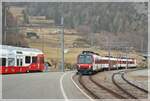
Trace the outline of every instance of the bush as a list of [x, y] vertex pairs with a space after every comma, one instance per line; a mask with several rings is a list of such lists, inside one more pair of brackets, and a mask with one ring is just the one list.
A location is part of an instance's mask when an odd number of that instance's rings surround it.
[[141, 61], [137, 67], [142, 68], [147, 68], [148, 66], [148, 61], [142, 61], [142, 63]]
[[39, 39], [39, 35], [38, 37], [37, 33], [33, 32], [28, 32], [26, 33], [27, 37], [27, 38], [36, 37], [38, 39]]
[[72, 70], [73, 68], [73, 64], [69, 63], [65, 63], [64, 68], [65, 66], [65, 70], [66, 69]]
[[55, 59], [50, 59], [51, 65], [52, 67], [53, 65], [55, 69], [56, 68], [58, 64], [58, 61]]

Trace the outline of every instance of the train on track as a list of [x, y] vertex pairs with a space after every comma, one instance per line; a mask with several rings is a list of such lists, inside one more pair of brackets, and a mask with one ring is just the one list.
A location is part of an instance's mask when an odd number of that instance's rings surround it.
[[136, 59], [132, 58], [120, 57], [103, 57], [101, 56], [97, 53], [95, 53], [91, 51], [82, 51], [82, 53], [78, 55], [77, 60], [77, 73], [81, 73], [82, 74], [86, 73], [91, 74], [95, 71], [97, 71], [105, 69], [113, 69], [121, 67], [129, 67], [127, 68], [135, 67], [137, 66]]
[[44, 56], [43, 52], [37, 49], [29, 48], [16, 47], [12, 46], [4, 45], [0, 45], [0, 64], [1, 62], [0, 67], [0, 73], [3, 74], [8, 74], [23, 73], [33, 71], [44, 71], [45, 68], [44, 63]]

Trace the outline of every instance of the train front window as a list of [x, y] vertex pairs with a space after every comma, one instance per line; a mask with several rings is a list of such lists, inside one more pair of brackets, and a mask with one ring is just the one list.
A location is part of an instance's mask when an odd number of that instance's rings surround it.
[[77, 62], [81, 63], [84, 63], [84, 57], [86, 56], [80, 55], [79, 57], [79, 61]]
[[37, 63], [37, 57], [32, 57], [32, 63]]
[[87, 55], [85, 61], [85, 63], [92, 63], [92, 57]]
[[6, 58], [0, 58], [0, 66], [6, 66]]
[[92, 63], [92, 57], [89, 55], [81, 55], [80, 54], [78, 63], [83, 64], [88, 64]]
[[31, 63], [31, 57], [30, 56], [26, 56], [25, 59], [25, 63]]
[[8, 58], [8, 66], [15, 66], [15, 59], [13, 58]]

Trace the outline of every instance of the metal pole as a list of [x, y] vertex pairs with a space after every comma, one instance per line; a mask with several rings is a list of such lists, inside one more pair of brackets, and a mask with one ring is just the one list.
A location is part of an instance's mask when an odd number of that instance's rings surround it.
[[[117, 69], [118, 71], [118, 66], [119, 56], [120, 55], [116, 54], [117, 60], [116, 67], [117, 65]], [[118, 52], [118, 47], [117, 50]]]
[[111, 69], [111, 65], [110, 56], [110, 50], [111, 52], [110, 48], [110, 44], [109, 47], [109, 71]]
[[141, 53], [143, 53], [143, 38], [141, 41]]
[[[90, 34], [91, 38], [91, 47], [93, 47], [94, 43], [94, 33], [90, 33], [91, 35]], [[93, 35], [92, 36], [92, 34], [93, 34]]]
[[107, 36], [107, 38], [108, 49], [109, 61], [109, 66], [108, 64], [109, 68], [109, 71], [111, 67], [110, 60], [110, 50], [111, 52], [110, 48], [110, 44], [108, 38]]
[[6, 27], [7, 29], [6, 20], [6, 4], [7, 3], [3, 2], [3, 5], [4, 9], [3, 7], [4, 11], [4, 27], [3, 31], [4, 29], [4, 35], [3, 33], [4, 37], [4, 44], [6, 44]]
[[61, 67], [63, 73], [64, 71], [64, 17], [62, 15], [61, 20], [61, 29], [62, 27], [61, 36], [61, 49], [62, 57], [61, 59], [62, 65], [61, 64], [62, 69]]
[[126, 48], [126, 70], [128, 67], [128, 57], [127, 50], [127, 46]]
[[44, 44], [43, 46], [44, 42], [44, 37], [43, 33], [41, 33], [42, 31], [41, 32], [41, 27], [40, 25], [40, 34], [43, 34], [42, 35], [42, 43], [41, 41], [42, 45], [42, 52], [44, 52]]

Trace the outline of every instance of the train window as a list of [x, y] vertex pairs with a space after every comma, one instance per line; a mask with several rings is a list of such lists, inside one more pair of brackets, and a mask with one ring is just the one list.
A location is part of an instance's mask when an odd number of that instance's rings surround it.
[[103, 64], [108, 64], [109, 62], [109, 60], [100, 60], [100, 63]]
[[99, 59], [97, 58], [95, 58], [95, 63], [98, 63], [99, 61]]
[[89, 57], [87, 54], [85, 61], [87, 63], [92, 63], [92, 59], [90, 55]]
[[13, 58], [8, 58], [8, 66], [15, 66], [15, 59]]
[[127, 64], [127, 61], [123, 61], [124, 64]]
[[32, 63], [37, 63], [37, 57], [32, 57]]
[[0, 58], [0, 66], [6, 66], [6, 58]]
[[19, 66], [19, 59], [17, 59], [17, 66]]
[[134, 63], [133, 61], [131, 61], [127, 63], [131, 64], [135, 64]]
[[22, 59], [20, 59], [20, 66], [22, 66]]
[[25, 59], [25, 63], [31, 63], [31, 57], [30, 56], [26, 56]]
[[84, 57], [85, 56], [81, 55], [79, 57], [79, 63], [84, 63]]
[[103, 60], [103, 64], [108, 64], [110, 62], [107, 60]]
[[99, 62], [101, 64], [103, 64], [105, 61], [106, 60], [100, 59]]

